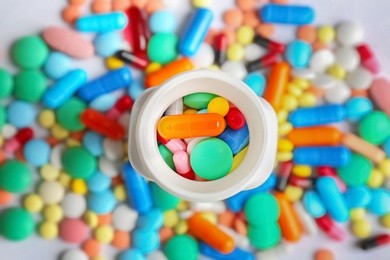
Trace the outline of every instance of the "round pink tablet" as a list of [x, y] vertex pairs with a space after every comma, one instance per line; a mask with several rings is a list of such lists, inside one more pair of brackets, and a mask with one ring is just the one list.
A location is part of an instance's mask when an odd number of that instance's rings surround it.
[[369, 90], [371, 95], [375, 102], [379, 107], [380, 108], [389, 115], [390, 115], [390, 101], [389, 103], [390, 97], [390, 82], [384, 78], [379, 78], [375, 79]]
[[82, 220], [78, 219], [74, 219], [64, 218], [59, 225], [59, 235], [62, 240], [69, 243], [80, 243], [86, 239], [88, 234], [88, 229], [86, 225]]
[[63, 28], [59, 27], [50, 27], [45, 29], [43, 33], [43, 37], [46, 43], [52, 48], [59, 51], [64, 53], [72, 57], [81, 59], [88, 58], [94, 55], [94, 48], [93, 44], [89, 41], [82, 37], [82, 35], [77, 32], [70, 29]]

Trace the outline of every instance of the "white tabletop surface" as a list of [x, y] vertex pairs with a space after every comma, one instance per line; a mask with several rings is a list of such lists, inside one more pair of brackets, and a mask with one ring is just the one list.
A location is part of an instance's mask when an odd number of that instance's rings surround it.
[[[366, 33], [366, 42], [370, 44], [379, 58], [383, 68], [383, 72], [389, 74], [390, 66], [390, 53], [389, 49], [390, 43], [390, 0], [291, 0], [292, 3], [302, 3], [310, 5], [315, 8], [316, 14], [315, 24], [328, 24], [333, 25], [344, 19], [352, 19], [362, 23]], [[18, 69], [10, 62], [9, 51], [11, 43], [17, 38], [31, 34], [39, 34], [47, 27], [51, 25], [65, 25], [60, 16], [61, 11], [66, 4], [67, 0], [0, 0], [0, 67], [4, 67], [15, 73]], [[341, 243], [335, 242], [327, 238], [323, 233], [313, 237], [305, 236], [296, 245], [292, 245], [291, 252], [280, 259], [299, 259], [303, 260], [312, 259], [313, 253], [320, 248], [329, 248], [336, 254], [336, 258], [342, 260], [374, 259], [379, 260], [390, 259], [390, 246], [368, 252], [364, 252], [353, 245], [358, 240], [349, 233], [346, 241]], [[78, 246], [66, 244], [58, 239], [46, 241], [35, 234], [24, 242], [12, 243], [7, 241], [0, 237], [0, 260], [24, 260], [31, 259], [48, 260], [57, 259], [59, 254], [68, 248], [73, 248]], [[105, 70], [103, 60], [96, 56], [86, 61], [75, 61], [75, 67], [81, 67], [87, 70], [90, 79], [102, 74]], [[215, 13], [215, 19], [212, 27], [222, 28], [222, 15], [225, 10], [233, 6], [234, 0], [214, 0], [212, 8]], [[176, 4], [170, 8], [175, 14], [180, 25], [190, 11], [190, 0], [175, 0]], [[289, 26], [277, 26], [275, 39], [286, 42], [294, 38], [295, 27]], [[374, 216], [368, 216], [373, 226], [373, 234], [386, 231], [380, 227], [378, 218]], [[114, 259], [116, 252], [111, 246], [105, 246], [103, 254], [108, 259]], [[20, 197], [15, 197], [11, 204], [20, 205]], [[40, 215], [34, 216], [39, 222]], [[86, 6], [85, 14], [89, 12]], [[93, 37], [93, 34], [86, 37]], [[4, 210], [0, 206], [0, 211]]]

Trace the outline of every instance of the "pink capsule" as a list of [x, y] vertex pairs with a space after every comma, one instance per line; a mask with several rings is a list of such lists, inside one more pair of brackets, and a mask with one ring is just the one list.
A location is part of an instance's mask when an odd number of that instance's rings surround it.
[[129, 95], [126, 94], [119, 99], [117, 101], [112, 108], [108, 111], [106, 115], [110, 118], [116, 120], [126, 111], [130, 111], [134, 103], [134, 102]]
[[346, 191], [346, 185], [341, 181], [336, 172], [334, 169], [328, 166], [321, 166], [317, 168], [318, 176], [321, 177], [326, 176], [331, 177], [335, 180], [340, 191], [343, 193]]
[[370, 47], [366, 44], [362, 44], [356, 48], [360, 56], [361, 62], [362, 65], [373, 73], [375, 74], [379, 73], [381, 68], [378, 60], [373, 52]]
[[337, 241], [341, 241], [345, 240], [346, 236], [346, 235], [345, 231], [335, 224], [335, 223], [328, 215], [324, 215], [324, 216], [317, 218], [315, 220], [319, 228], [331, 238]]
[[180, 139], [173, 139], [169, 140], [165, 139], [159, 135], [158, 131], [157, 133], [157, 137], [158, 141], [164, 145], [166, 147], [174, 154], [179, 151], [185, 151], [187, 147], [186, 143]]
[[33, 137], [34, 133], [32, 129], [28, 127], [20, 130], [15, 134], [15, 136], [5, 142], [3, 149], [7, 152], [8, 152], [12, 153], [16, 151], [20, 148]]
[[190, 162], [188, 154], [184, 151], [177, 151], [173, 156], [173, 160], [176, 170], [177, 173], [180, 174], [184, 174], [190, 171], [191, 169]]

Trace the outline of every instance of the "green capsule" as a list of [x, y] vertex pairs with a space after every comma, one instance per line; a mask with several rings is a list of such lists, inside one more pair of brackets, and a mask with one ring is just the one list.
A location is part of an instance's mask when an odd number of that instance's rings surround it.
[[175, 209], [178, 204], [180, 199], [177, 197], [169, 193], [153, 182], [151, 182], [150, 185], [151, 193], [155, 206], [163, 211], [172, 210], [170, 209]]
[[167, 165], [174, 171], [175, 171], [175, 166], [173, 160], [173, 155], [171, 151], [163, 145], [161, 143], [158, 147], [160, 154]]
[[32, 235], [34, 228], [34, 220], [29, 212], [21, 208], [7, 208], [0, 216], [0, 234], [9, 240], [14, 241], [20, 241], [25, 239]]
[[198, 109], [203, 109], [208, 107], [209, 102], [214, 98], [218, 96], [213, 94], [208, 93], [204, 93], [200, 92], [201, 93], [188, 94], [190, 95], [184, 96], [183, 101], [184, 104], [191, 108]]
[[354, 153], [352, 153], [350, 161], [348, 165], [337, 169], [338, 174], [342, 181], [349, 186], [352, 186], [365, 185], [369, 177], [372, 170], [372, 165], [370, 161], [368, 159], [361, 155]]
[[358, 131], [361, 137], [368, 142], [375, 145], [380, 145], [387, 140], [390, 136], [390, 120], [388, 116], [384, 113], [379, 111], [374, 111], [363, 118], [360, 123]]
[[157, 33], [152, 36], [149, 41], [147, 51], [149, 59], [154, 62], [164, 65], [173, 61], [177, 58], [178, 54], [177, 50], [178, 40], [177, 35], [170, 33]]
[[61, 159], [64, 170], [73, 178], [78, 179], [88, 179], [96, 170], [96, 165], [97, 165], [95, 157], [84, 148], [82, 147], [73, 147], [64, 151]]
[[195, 239], [188, 235], [177, 235], [173, 237], [166, 243], [165, 250], [165, 254], [169, 260], [196, 260], [198, 257], [199, 251], [198, 244]]
[[24, 70], [20, 72], [15, 76], [14, 96], [18, 99], [25, 101], [32, 102], [38, 102], [41, 98], [47, 87], [47, 81], [45, 75], [41, 72], [37, 70]]
[[249, 198], [245, 205], [244, 210], [246, 218], [249, 224], [256, 227], [262, 225], [267, 225], [268, 223], [272, 223], [277, 221], [279, 217], [280, 213], [280, 209], [277, 201], [271, 194], [267, 193], [261, 193], [253, 195]]
[[27, 36], [19, 39], [14, 43], [11, 50], [13, 59], [16, 64], [22, 68], [29, 69], [35, 69], [41, 67], [45, 62], [49, 52], [48, 48], [44, 41], [40, 37], [35, 35], [30, 35], [32, 36]]
[[24, 164], [18, 161], [14, 160], [9, 160], [0, 166], [0, 188], [11, 193], [19, 193], [23, 192], [28, 189], [31, 183], [31, 173], [28, 167]]
[[270, 223], [263, 225], [255, 227], [251, 225], [248, 226], [248, 237], [251, 244], [252, 245], [257, 249], [264, 250], [269, 249], [277, 245], [281, 238], [281, 231], [279, 226], [277, 222], [273, 222], [275, 223]]
[[72, 131], [80, 131], [84, 129], [85, 127], [83, 123], [82, 123], [80, 119], [80, 115], [86, 108], [86, 103], [81, 100], [77, 98], [71, 98], [60, 107], [58, 109], [56, 112], [56, 117], [58, 121], [59, 124], [66, 129]]
[[7, 71], [3, 69], [0, 68], [0, 99], [2, 99], [6, 98], [11, 94], [14, 84], [13, 78], [11, 74]]

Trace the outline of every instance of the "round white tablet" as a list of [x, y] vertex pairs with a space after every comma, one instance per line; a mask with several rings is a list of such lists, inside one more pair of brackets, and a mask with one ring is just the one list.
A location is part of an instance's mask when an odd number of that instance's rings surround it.
[[138, 217], [138, 213], [126, 205], [122, 204], [117, 207], [116, 208], [113, 212], [113, 220], [112, 218], [114, 228], [118, 230], [125, 231], [130, 231], [134, 229]]
[[50, 163], [55, 167], [59, 169], [63, 169], [61, 160], [62, 154], [66, 149], [66, 145], [64, 144], [57, 144], [52, 148], [50, 156]]
[[309, 66], [313, 71], [318, 72], [325, 72], [325, 70], [335, 62], [335, 58], [334, 54], [331, 50], [327, 49], [323, 49], [314, 52], [311, 57]]
[[266, 49], [259, 46], [256, 44], [252, 43], [245, 46], [245, 60], [249, 62], [252, 61], [256, 60], [263, 56], [267, 53]]
[[355, 69], [356, 69], [360, 62], [360, 58], [359, 54], [355, 48], [347, 47], [341, 47], [335, 50], [335, 63], [339, 65], [345, 69], [347, 71], [351, 71]]
[[343, 81], [337, 81], [336, 85], [333, 87], [327, 90], [324, 97], [327, 102], [331, 104], [343, 104], [350, 98], [351, 94], [351, 90], [347, 84]]
[[78, 249], [70, 249], [66, 251], [62, 254], [62, 255], [60, 259], [63, 260], [88, 260], [88, 257], [82, 250]]
[[100, 171], [105, 175], [112, 178], [117, 176], [119, 174], [120, 168], [119, 164], [118, 162], [114, 162], [109, 160], [105, 157], [100, 157], [98, 162]]
[[40, 184], [38, 188], [38, 192], [42, 199], [45, 204], [55, 204], [60, 203], [64, 196], [64, 188], [61, 184], [56, 181], [45, 181]]
[[103, 147], [105, 155], [108, 160], [115, 161], [121, 160], [123, 157], [123, 146], [122, 142], [113, 140], [114, 139], [106, 138], [105, 138], [103, 142]]
[[230, 61], [226, 61], [221, 67], [221, 70], [241, 80], [245, 78], [247, 74], [247, 71], [243, 63], [241, 62]]
[[318, 73], [314, 79], [312, 81], [311, 79], [311, 84], [315, 87], [321, 89], [329, 89], [333, 87], [334, 87], [337, 82], [337, 80], [331, 76], [327, 74], [323, 73]]
[[364, 37], [364, 32], [363, 27], [359, 24], [355, 22], [351, 21], [345, 21], [338, 25], [336, 29], [336, 37], [339, 43], [346, 46], [355, 46], [360, 43], [361, 43]]
[[351, 88], [356, 89], [360, 89], [362, 90], [367, 89], [371, 86], [373, 79], [371, 72], [366, 69], [362, 67], [358, 67], [358, 68], [351, 72], [347, 74], [347, 82]]
[[9, 124], [5, 123], [7, 124], [4, 124], [1, 130], [1, 134], [4, 139], [9, 139], [13, 137], [16, 133], [17, 131], [16, 127], [12, 126], [14, 125]]
[[68, 218], [78, 218], [82, 216], [85, 211], [87, 206], [86, 203], [85, 197], [76, 193], [68, 192], [64, 197], [61, 203], [61, 206], [63, 210], [64, 216]]
[[212, 47], [208, 44], [206, 43], [202, 43], [195, 55], [192, 58], [191, 56], [191, 60], [194, 66], [198, 68], [203, 68], [208, 67], [212, 65], [214, 61], [214, 51]]

